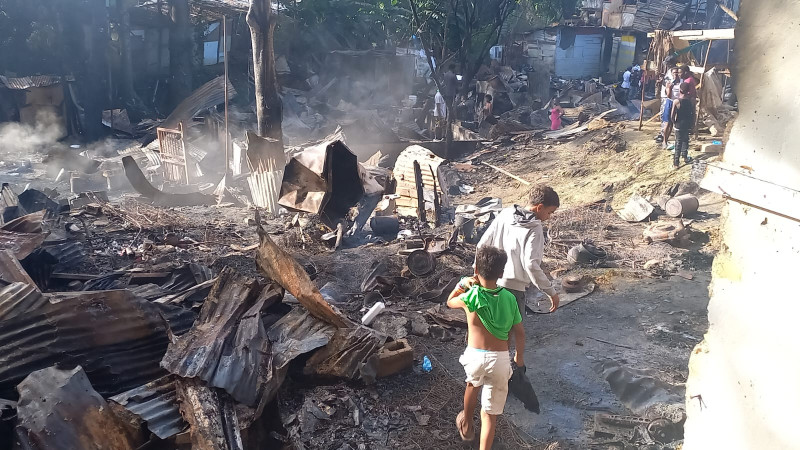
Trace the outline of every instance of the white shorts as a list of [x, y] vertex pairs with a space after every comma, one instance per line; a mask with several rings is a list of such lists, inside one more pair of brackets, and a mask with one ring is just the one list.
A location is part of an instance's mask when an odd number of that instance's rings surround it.
[[512, 374], [512, 370], [508, 351], [489, 351], [476, 349], [468, 347], [458, 361], [463, 365], [466, 373], [466, 382], [476, 387], [483, 386], [481, 397], [481, 406], [483, 410], [492, 415], [498, 415], [503, 413], [508, 393], [508, 383]]

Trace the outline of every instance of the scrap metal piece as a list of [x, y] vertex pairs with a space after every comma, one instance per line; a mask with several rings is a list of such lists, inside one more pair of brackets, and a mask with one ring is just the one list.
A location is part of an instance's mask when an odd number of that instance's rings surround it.
[[128, 450], [135, 449], [144, 444], [144, 439], [117, 417], [103, 398], [94, 390], [82, 368], [79, 366], [72, 370], [62, 370], [52, 367], [33, 372], [22, 381], [17, 388], [19, 392], [18, 413], [17, 444], [18, 448], [37, 450], [79, 449], [92, 450]]
[[[49, 301], [42, 302], [32, 294], [20, 298], [19, 294], [4, 298], [2, 293], [12, 291], [10, 286], [0, 291], [0, 310], [6, 318], [0, 328], [0, 396], [13, 392], [14, 386], [32, 372], [60, 363], [79, 364], [84, 367], [95, 389], [103, 395], [114, 395], [159, 378], [165, 372], [158, 366], [168, 346], [167, 326], [176, 334], [184, 333], [194, 321], [194, 313], [186, 309], [151, 303], [125, 290], [62, 293], [49, 295]], [[15, 306], [6, 309], [6, 304]]]
[[238, 402], [251, 406], [257, 405], [265, 381], [269, 374], [269, 345], [260, 315], [260, 311], [282, 299], [282, 290], [274, 285], [265, 288], [253, 278], [243, 277], [227, 266], [220, 274], [202, 308], [196, 324], [189, 332], [171, 342], [161, 362], [161, 366], [172, 373], [187, 378], [197, 378], [206, 382], [209, 386], [224, 389]]
[[259, 270], [266, 276], [277, 283], [297, 299], [314, 316], [337, 327], [345, 327], [352, 326], [352, 322], [339, 312], [325, 300], [302, 266], [285, 251], [276, 245], [261, 224], [258, 212], [256, 212], [257, 232], [259, 236], [260, 243], [257, 253], [256, 260]]
[[293, 211], [301, 211], [319, 214], [321, 221], [333, 229], [338, 220], [346, 216], [352, 206], [357, 204], [365, 194], [364, 182], [358, 163], [357, 158], [343, 142], [344, 137], [340, 129], [334, 134], [317, 144], [306, 148], [292, 157], [285, 169], [278, 204]]
[[151, 199], [156, 205], [169, 207], [186, 206], [211, 205], [216, 204], [216, 196], [204, 194], [197, 192], [181, 194], [177, 193], [166, 193], [154, 187], [146, 178], [132, 157], [126, 155], [122, 160], [126, 176], [136, 191], [145, 197]]
[[109, 398], [109, 400], [115, 402], [143, 420], [150, 431], [161, 439], [167, 439], [186, 429], [187, 425], [181, 416], [177, 400], [176, 385], [174, 378], [170, 376], [165, 376], [154, 381]]

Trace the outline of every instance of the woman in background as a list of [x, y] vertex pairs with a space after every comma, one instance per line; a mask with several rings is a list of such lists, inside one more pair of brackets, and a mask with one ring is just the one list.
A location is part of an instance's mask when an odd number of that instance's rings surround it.
[[564, 114], [564, 110], [556, 103], [554, 98], [551, 102], [550, 116], [551, 122], [551, 130], [557, 130], [561, 128], [561, 118]]

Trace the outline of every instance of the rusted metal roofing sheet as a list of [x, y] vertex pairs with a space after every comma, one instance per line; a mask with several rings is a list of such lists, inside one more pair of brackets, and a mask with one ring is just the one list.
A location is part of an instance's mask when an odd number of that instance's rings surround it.
[[128, 450], [138, 448], [144, 444], [143, 437], [138, 435], [119, 417], [112, 411], [108, 404], [91, 385], [84, 370], [79, 366], [71, 370], [61, 370], [51, 367], [33, 372], [20, 383], [19, 388], [17, 443], [14, 448], [29, 450], [59, 450], [63, 449], [104, 450]]
[[37, 248], [41, 246], [47, 236], [47, 233], [24, 233], [12, 232], [0, 229], [0, 249], [11, 251], [17, 259], [22, 260], [30, 254]]
[[15, 90], [23, 90], [33, 88], [47, 87], [61, 82], [61, 77], [52, 75], [41, 75], [37, 76], [32, 76], [17, 78], [15, 78], [0, 76], [0, 82], [7, 88]]
[[632, 30], [643, 32], [651, 32], [662, 29], [672, 29], [678, 18], [686, 9], [689, 3], [670, 0], [650, 0], [646, 2], [638, 1]]
[[26, 305], [38, 305], [3, 321], [0, 331], [0, 397], [13, 398], [15, 385], [32, 372], [59, 363], [82, 365], [96, 390], [104, 395], [113, 395], [144, 384], [165, 374], [158, 364], [168, 346], [167, 323], [175, 334], [185, 332], [192, 324], [194, 315], [191, 311], [166, 305], [158, 305], [137, 297], [125, 290], [114, 291], [74, 292], [49, 295], [51, 301], [42, 303], [32, 298], [24, 297], [23, 303], [11, 311], [18, 312]]
[[253, 278], [243, 277], [227, 266], [220, 274], [203, 306], [196, 324], [189, 332], [171, 342], [160, 365], [175, 375], [187, 378], [200, 378], [210, 386], [224, 389], [237, 401], [251, 406], [256, 404], [268, 375], [268, 365], [269, 345], [260, 315], [261, 309], [282, 299], [283, 291], [275, 284], [264, 287]]
[[180, 413], [175, 386], [175, 382], [172, 376], [165, 376], [154, 381], [114, 396], [109, 399], [125, 408], [145, 421], [148, 429], [161, 439], [166, 439], [184, 430], [187, 426]]
[[20, 315], [28, 313], [36, 310], [48, 302], [47, 298], [41, 294], [36, 287], [26, 283], [19, 282], [15, 282], [0, 289], [0, 322], [4, 322]]

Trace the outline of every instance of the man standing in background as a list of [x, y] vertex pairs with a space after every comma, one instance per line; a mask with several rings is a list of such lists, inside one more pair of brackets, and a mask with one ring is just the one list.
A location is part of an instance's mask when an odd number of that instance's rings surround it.
[[447, 72], [444, 75], [444, 91], [443, 95], [445, 100], [448, 105], [454, 105], [455, 97], [458, 91], [459, 83], [457, 76], [454, 71], [455, 71], [455, 64], [449, 64]]

